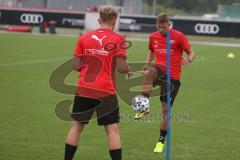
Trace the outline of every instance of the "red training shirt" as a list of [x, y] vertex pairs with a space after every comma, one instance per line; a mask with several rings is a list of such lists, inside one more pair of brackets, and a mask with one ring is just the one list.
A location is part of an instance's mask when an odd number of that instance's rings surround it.
[[[170, 62], [170, 66], [171, 78], [176, 80], [180, 80], [181, 74], [181, 69], [182, 57], [183, 51], [190, 49], [190, 46], [188, 41], [185, 35], [182, 33], [176, 30], [172, 29], [170, 29], [170, 46], [171, 50], [170, 55], [171, 55]], [[154, 54], [155, 60], [155, 64], [162, 70], [166, 73], [167, 61], [167, 39], [166, 35], [161, 35], [159, 31], [158, 31], [151, 34], [149, 40], [149, 48]]]
[[74, 56], [80, 57], [82, 60], [82, 64], [80, 68], [80, 72], [78, 82], [78, 87], [77, 92], [80, 96], [92, 98], [102, 98], [112, 94], [116, 94], [115, 83], [115, 57], [120, 56], [126, 57], [126, 48], [124, 47], [125, 41], [124, 37], [114, 32], [109, 29], [98, 29], [93, 31], [92, 31], [80, 36], [77, 45], [75, 49]]

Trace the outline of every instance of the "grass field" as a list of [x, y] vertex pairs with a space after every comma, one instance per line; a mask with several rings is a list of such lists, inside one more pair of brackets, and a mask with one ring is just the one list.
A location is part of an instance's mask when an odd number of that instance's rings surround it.
[[[59, 160], [63, 159], [65, 137], [70, 126], [70, 122], [66, 122], [57, 118], [54, 112], [55, 104], [64, 99], [72, 99], [73, 95], [66, 95], [55, 92], [49, 87], [48, 80], [51, 73], [60, 65], [72, 57], [72, 52], [78, 38], [55, 36], [38, 36], [23, 34], [14, 34], [0, 33], [0, 73], [1, 77], [0, 82], [0, 108], [1, 112], [0, 121], [0, 160]], [[240, 77], [239, 71], [240, 65], [240, 48], [215, 46], [193, 45], [192, 47], [198, 56], [196, 60], [190, 67], [183, 67], [182, 82], [181, 88], [173, 109], [174, 114], [189, 116], [187, 118], [173, 121], [172, 128], [172, 141], [171, 156], [172, 160], [235, 160], [239, 159], [240, 155], [239, 149], [240, 145], [240, 129], [239, 125], [240, 101], [239, 95], [240, 85], [239, 81]], [[161, 154], [156, 154], [152, 153], [154, 146], [159, 134], [159, 122], [156, 120], [151, 120], [138, 122], [129, 120], [125, 117], [120, 124], [123, 147], [123, 159], [128, 160], [156, 160], [165, 159], [165, 153]], [[96, 126], [96, 121], [92, 121], [86, 128], [80, 140], [80, 145], [75, 159], [86, 160], [105, 160], [109, 159], [105, 133], [103, 128]], [[147, 48], [147, 43], [134, 41], [132, 48], [128, 50], [129, 62], [144, 61], [146, 56]], [[158, 114], [160, 106], [158, 97], [151, 98], [151, 112]], [[131, 108], [119, 98], [121, 106], [121, 113], [130, 115], [133, 114]], [[76, 73], [72, 73], [66, 83], [74, 83], [76, 79]], [[228, 59], [226, 55], [230, 52], [236, 53], [235, 59]]]

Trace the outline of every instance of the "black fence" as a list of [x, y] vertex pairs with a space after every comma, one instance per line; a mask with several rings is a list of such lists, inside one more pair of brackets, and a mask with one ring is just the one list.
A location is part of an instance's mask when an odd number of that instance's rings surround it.
[[85, 15], [84, 13], [56, 12], [49, 11], [45, 10], [16, 10], [0, 9], [0, 24], [19, 25], [24, 25], [37, 26], [42, 23], [51, 21], [55, 21], [57, 27], [77, 28], [84, 28], [84, 21]]
[[[176, 29], [186, 34], [187, 35], [210, 36], [225, 37], [240, 37], [240, 22], [220, 21], [216, 20], [212, 21], [206, 20], [198, 20], [180, 19], [172, 18], [171, 21], [174, 29]], [[128, 28], [125, 24], [123, 29], [121, 26], [122, 24], [120, 26], [120, 30], [126, 31], [145, 32], [149, 33], [152, 32], [156, 31], [156, 17], [139, 17], [125, 16], [121, 16], [121, 21], [130, 23], [132, 23], [128, 25]]]
[[[36, 26], [44, 22], [55, 21], [57, 27], [76, 28], [84, 28], [85, 13], [75, 12], [54, 11], [48, 10], [28, 10], [18, 9], [12, 10], [0, 8], [0, 24], [21, 25], [25, 25]], [[180, 19], [173, 18], [172, 20], [173, 28], [183, 32], [188, 35], [216, 36], [223, 37], [240, 37], [240, 22], [215, 21], [202, 20], [198, 20]], [[156, 17], [127, 16], [120, 16], [120, 25], [119, 27], [120, 31], [141, 32], [149, 33], [156, 31]]]
[[216, 21], [212, 21], [194, 20], [179, 20], [175, 19], [174, 18], [173, 23], [174, 28], [188, 35], [200, 35], [209, 36], [228, 37], [240, 37], [240, 22], [232, 22]]

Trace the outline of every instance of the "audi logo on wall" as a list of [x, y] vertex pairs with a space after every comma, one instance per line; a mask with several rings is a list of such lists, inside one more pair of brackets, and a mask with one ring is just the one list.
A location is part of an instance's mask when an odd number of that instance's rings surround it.
[[215, 34], [219, 33], [220, 29], [218, 25], [216, 24], [211, 24], [197, 23], [194, 28], [195, 30], [195, 32], [202, 34]]
[[33, 24], [37, 24], [42, 23], [44, 19], [42, 15], [40, 14], [33, 14], [23, 13], [20, 17], [20, 19], [22, 23]]

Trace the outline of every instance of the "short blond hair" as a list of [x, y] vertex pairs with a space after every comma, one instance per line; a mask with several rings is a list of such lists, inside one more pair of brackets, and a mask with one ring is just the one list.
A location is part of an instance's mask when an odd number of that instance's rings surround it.
[[108, 22], [113, 20], [117, 18], [118, 14], [116, 10], [111, 7], [106, 7], [101, 9], [100, 9], [99, 13], [100, 19], [104, 22]]

